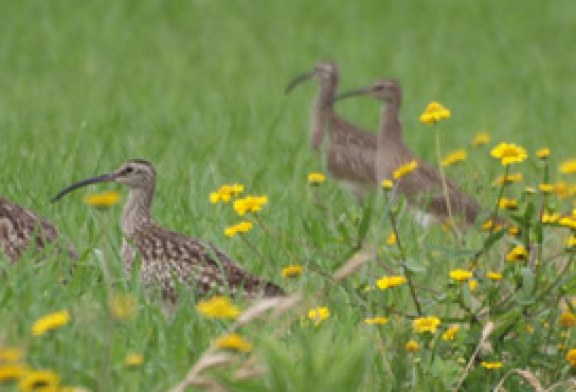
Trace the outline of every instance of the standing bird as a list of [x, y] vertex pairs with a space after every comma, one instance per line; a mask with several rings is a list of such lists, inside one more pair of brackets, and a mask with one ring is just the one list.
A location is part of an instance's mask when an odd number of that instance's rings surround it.
[[312, 106], [309, 134], [312, 151], [320, 151], [325, 137], [325, 133], [328, 132], [327, 161], [327, 172], [353, 193], [357, 201], [361, 202], [367, 192], [375, 188], [377, 182], [375, 166], [375, 161], [377, 142], [375, 134], [352, 124], [343, 119], [335, 113], [333, 106], [339, 81], [339, 74], [337, 66], [331, 62], [321, 62], [313, 70], [299, 76], [292, 80], [286, 89], [287, 95], [297, 84], [315, 77], [320, 85], [320, 90]]
[[417, 161], [417, 166], [414, 171], [398, 180], [398, 193], [404, 196], [412, 207], [416, 209], [416, 217], [420, 224], [427, 226], [434, 222], [444, 222], [450, 219], [450, 213], [462, 218], [466, 227], [473, 224], [480, 211], [478, 203], [468, 195], [464, 193], [450, 180], [446, 179], [447, 199], [444, 191], [440, 172], [435, 168], [417, 158], [404, 142], [402, 134], [402, 126], [399, 116], [402, 94], [401, 85], [394, 79], [385, 79], [375, 83], [370, 87], [351, 91], [338, 96], [337, 100], [353, 96], [364, 95], [371, 96], [383, 102], [377, 145], [376, 169], [378, 181], [393, 179], [393, 173], [399, 167], [412, 161]]
[[[11, 263], [17, 262], [30, 247], [38, 251], [57, 241], [59, 234], [55, 225], [50, 222], [44, 217], [22, 207], [4, 198], [0, 197], [0, 248]], [[77, 258], [76, 250], [70, 245], [69, 253], [72, 258]]]
[[66, 194], [78, 188], [91, 184], [114, 181], [125, 185], [130, 189], [120, 222], [123, 235], [122, 250], [122, 260], [126, 270], [130, 270], [137, 254], [141, 260], [140, 277], [145, 286], [160, 285], [163, 297], [176, 302], [176, 289], [175, 278], [179, 283], [193, 286], [199, 295], [205, 295], [211, 292], [216, 292], [221, 294], [244, 295], [249, 298], [260, 296], [277, 296], [283, 294], [283, 290], [274, 284], [260, 279], [243, 270], [228, 256], [215, 246], [164, 228], [155, 223], [151, 217], [151, 209], [156, 183], [156, 173], [154, 167], [148, 160], [134, 159], [126, 162], [115, 172], [86, 179], [73, 184], [59, 192], [52, 201], [57, 201]]

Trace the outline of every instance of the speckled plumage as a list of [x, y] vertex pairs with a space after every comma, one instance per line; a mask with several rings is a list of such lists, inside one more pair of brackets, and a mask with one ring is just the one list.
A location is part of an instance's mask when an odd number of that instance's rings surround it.
[[164, 298], [176, 300], [177, 294], [176, 285], [180, 284], [193, 286], [199, 296], [211, 293], [238, 295], [250, 298], [261, 296], [275, 296], [283, 294], [283, 290], [274, 284], [258, 278], [241, 268], [221, 250], [211, 244], [163, 228], [155, 223], [150, 215], [156, 180], [156, 173], [151, 163], [144, 160], [129, 160], [116, 172], [81, 181], [65, 189], [57, 195], [56, 199], [81, 186], [97, 182], [116, 181], [129, 187], [129, 195], [125, 204], [121, 220], [121, 227], [123, 235], [122, 258], [126, 270], [131, 270], [135, 260], [140, 258], [140, 278], [146, 286], [160, 289]]
[[317, 65], [314, 70], [296, 78], [290, 84], [287, 91], [291, 90], [296, 84], [313, 77], [319, 81], [320, 89], [311, 109], [311, 121], [309, 129], [310, 144], [313, 151], [320, 151], [325, 138], [325, 134], [328, 133], [328, 144], [326, 148], [326, 164], [328, 173], [340, 182], [354, 194], [357, 200], [361, 201], [367, 192], [375, 187], [376, 181], [375, 159], [376, 155], [376, 134], [363, 129], [344, 120], [334, 110], [334, 102], [339, 81], [339, 72], [337, 66], [330, 62], [322, 62]]

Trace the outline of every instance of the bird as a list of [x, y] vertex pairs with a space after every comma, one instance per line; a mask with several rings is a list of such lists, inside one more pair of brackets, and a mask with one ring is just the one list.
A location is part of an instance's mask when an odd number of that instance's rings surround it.
[[461, 219], [463, 228], [473, 225], [480, 212], [479, 204], [470, 196], [463, 192], [457, 185], [447, 178], [445, 180], [448, 197], [446, 199], [441, 173], [434, 167], [418, 158], [404, 142], [402, 126], [399, 115], [402, 98], [402, 89], [400, 83], [394, 79], [384, 79], [376, 82], [369, 87], [353, 90], [339, 95], [335, 100], [339, 100], [354, 96], [371, 96], [383, 102], [381, 110], [379, 129], [377, 136], [377, 143], [376, 170], [378, 182], [385, 180], [392, 180], [394, 171], [401, 166], [413, 161], [417, 162], [416, 169], [411, 173], [397, 180], [397, 192], [406, 198], [409, 204], [416, 211], [416, 219], [421, 225], [426, 227], [434, 223], [450, 223], [453, 214]]
[[228, 294], [252, 299], [261, 296], [271, 297], [284, 295], [284, 291], [275, 284], [261, 279], [244, 270], [218, 247], [183, 234], [166, 229], [157, 224], [150, 215], [156, 184], [156, 170], [151, 162], [143, 159], [130, 159], [114, 172], [84, 179], [61, 190], [52, 200], [56, 201], [75, 189], [91, 184], [106, 182], [116, 182], [127, 186], [129, 190], [127, 200], [124, 205], [120, 223], [121, 231], [123, 235], [121, 256], [125, 271], [129, 272], [138, 257], [141, 261], [139, 274], [144, 286], [152, 288], [159, 287], [163, 298], [173, 303], [177, 301], [176, 280], [179, 284], [192, 286], [197, 296], [205, 296], [209, 294]]
[[374, 133], [363, 129], [346, 121], [337, 114], [334, 109], [334, 102], [339, 81], [339, 71], [335, 62], [319, 62], [312, 70], [302, 74], [293, 79], [286, 88], [285, 93], [290, 93], [296, 86], [305, 81], [313, 78], [317, 79], [320, 86], [319, 92], [311, 107], [311, 120], [309, 129], [310, 147], [315, 152], [321, 152], [326, 133], [328, 134], [328, 141], [326, 151], [326, 165], [328, 173], [340, 182], [342, 186], [352, 192], [358, 202], [362, 202], [367, 193], [376, 188], [377, 181], [375, 166], [377, 139]]
[[[53, 244], [57, 243], [59, 236], [59, 232], [56, 226], [44, 217], [25, 208], [3, 197], [0, 197], [0, 248], [11, 264], [15, 263], [29, 250], [39, 251]], [[77, 258], [77, 253], [73, 246], [69, 245], [68, 252], [72, 258]]]

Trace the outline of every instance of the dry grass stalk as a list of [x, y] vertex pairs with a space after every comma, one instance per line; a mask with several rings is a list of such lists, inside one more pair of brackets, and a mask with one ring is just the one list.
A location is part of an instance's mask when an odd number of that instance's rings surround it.
[[454, 391], [460, 390], [462, 384], [468, 375], [473, 363], [485, 341], [486, 341], [494, 329], [494, 323], [490, 321], [483, 328], [481, 337], [473, 353], [468, 362], [460, 379], [454, 389]]
[[334, 280], [338, 282], [341, 281], [350, 275], [353, 274], [366, 264], [367, 262], [376, 258], [376, 255], [374, 251], [361, 250], [355, 254], [339, 269], [335, 272], [334, 276]]
[[[175, 392], [184, 392], [188, 386], [193, 385], [198, 386], [215, 387], [216, 382], [205, 378], [200, 375], [205, 371], [210, 368], [231, 364], [236, 362], [236, 359], [234, 355], [225, 353], [215, 353], [213, 348], [209, 348], [196, 363], [181, 382], [170, 391]], [[220, 386], [222, 391], [226, 390]]]

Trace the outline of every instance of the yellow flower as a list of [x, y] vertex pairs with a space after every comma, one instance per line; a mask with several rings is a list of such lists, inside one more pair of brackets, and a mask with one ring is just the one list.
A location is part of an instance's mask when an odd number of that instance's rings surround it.
[[570, 217], [571, 216], [566, 216], [559, 219], [558, 223], [559, 225], [573, 229], [576, 229], [576, 218]]
[[419, 343], [413, 340], [411, 340], [406, 343], [405, 348], [408, 353], [412, 353], [417, 352], [420, 348]]
[[481, 362], [481, 366], [489, 370], [493, 370], [501, 368], [503, 366], [502, 362]]
[[39, 336], [43, 335], [47, 332], [61, 327], [69, 323], [70, 319], [70, 315], [68, 311], [65, 310], [49, 314], [35, 321], [32, 327], [32, 332], [34, 336]]
[[545, 159], [549, 157], [550, 153], [550, 149], [546, 147], [547, 148], [542, 148], [538, 150], [537, 149], [536, 156], [540, 159]]
[[502, 274], [498, 272], [490, 271], [488, 271], [487, 274], [488, 279], [495, 281], [498, 281], [502, 279]]
[[382, 290], [393, 287], [397, 287], [406, 283], [406, 279], [404, 276], [398, 275], [394, 275], [396, 276], [382, 276], [376, 283], [378, 287]]
[[233, 197], [237, 197], [241, 193], [244, 191], [244, 185], [235, 183], [236, 184], [227, 184], [223, 185], [216, 191], [210, 193], [210, 203], [215, 204], [221, 201], [225, 203], [229, 203]]
[[568, 351], [565, 357], [568, 362], [569, 362], [572, 367], [576, 366], [576, 348]]
[[549, 194], [553, 192], [554, 190], [554, 186], [551, 184], [542, 183], [538, 185], [539, 190], [543, 193], [545, 194]]
[[268, 197], [264, 195], [265, 196], [247, 196], [242, 199], [238, 199], [234, 201], [233, 207], [237, 214], [241, 216], [249, 212], [255, 213], [261, 210], [262, 206], [268, 203]]
[[469, 280], [472, 276], [472, 272], [465, 270], [460, 269], [457, 269], [450, 271], [449, 275], [451, 279], [461, 282]]
[[562, 327], [572, 327], [576, 326], [576, 315], [573, 313], [569, 311], [564, 311], [566, 312], [562, 313], [559, 319], [559, 325]]
[[490, 137], [488, 133], [485, 132], [481, 132], [477, 134], [476, 135], [472, 141], [472, 146], [476, 147], [487, 144], [490, 142]]
[[414, 160], [402, 165], [395, 170], [394, 169], [393, 176], [394, 180], [397, 180], [402, 177], [412, 172], [417, 168], [418, 164], [419, 163], [415, 160]]
[[199, 301], [196, 307], [199, 312], [205, 317], [209, 318], [226, 319], [233, 319], [237, 318], [240, 313], [240, 310], [230, 302], [229, 298], [224, 296], [216, 296], [210, 299]]
[[242, 352], [250, 352], [252, 349], [252, 344], [244, 339], [243, 337], [236, 333], [232, 333], [223, 336], [216, 340], [214, 344], [216, 348], [221, 349]]
[[129, 353], [125, 358], [124, 362], [126, 366], [131, 367], [136, 367], [142, 365], [142, 364], [144, 360], [143, 355], [139, 353]]
[[445, 119], [449, 119], [451, 116], [451, 112], [441, 104], [437, 102], [432, 102], [427, 105], [424, 112], [420, 116], [420, 121], [423, 123], [432, 125], [441, 120]]
[[93, 207], [102, 208], [110, 207], [117, 204], [120, 200], [120, 194], [115, 191], [110, 191], [106, 192], [87, 195], [84, 199], [85, 203]]
[[561, 217], [560, 214], [556, 213], [550, 213], [544, 212], [542, 215], [541, 219], [541, 223], [544, 224], [553, 224], [558, 223]]
[[521, 245], [517, 245], [519, 246], [516, 246], [507, 254], [506, 259], [507, 261], [512, 262], [523, 260], [527, 259], [528, 253], [525, 247]]
[[394, 186], [394, 185], [392, 181], [388, 179], [383, 179], [381, 183], [381, 187], [386, 190], [391, 190]]
[[124, 321], [132, 319], [135, 315], [137, 306], [135, 297], [131, 294], [125, 293], [123, 294], [116, 294], [111, 297], [109, 303], [109, 308], [111, 313], [117, 320]]
[[308, 183], [311, 185], [319, 185], [325, 182], [325, 175], [322, 173], [317, 172], [313, 172], [308, 174]]
[[0, 363], [7, 362], [16, 362], [20, 360], [22, 358], [23, 354], [22, 350], [18, 348], [12, 347], [5, 347], [1, 348], [0, 346]]
[[364, 322], [369, 325], [383, 325], [387, 323], [388, 323], [388, 318], [379, 316], [378, 317], [368, 318], [365, 319]]
[[303, 271], [303, 267], [300, 265], [288, 265], [287, 267], [283, 268], [281, 273], [284, 278], [291, 278], [300, 276]]
[[518, 209], [519, 205], [517, 200], [516, 199], [512, 199], [504, 198], [504, 197], [499, 200], [498, 204], [500, 209], [509, 210], [514, 210]]
[[235, 236], [236, 234], [250, 232], [253, 227], [253, 226], [252, 222], [248, 221], [243, 221], [228, 227], [224, 230], [224, 234], [228, 237], [230, 238]]
[[559, 171], [564, 174], [571, 174], [576, 173], [576, 159], [571, 159], [563, 162], [560, 166]]
[[459, 331], [460, 330], [460, 326], [458, 325], [452, 325], [454, 326], [450, 326], [442, 335], [442, 339], [445, 341], [452, 341], [454, 340], [456, 335]]
[[574, 184], [570, 184], [570, 185], [562, 181], [559, 181], [553, 185], [553, 193], [557, 195], [558, 197], [563, 198], [576, 195], [576, 185]]
[[476, 290], [478, 286], [478, 282], [476, 280], [472, 279], [471, 278], [468, 282], [470, 291], [472, 292]]
[[572, 234], [572, 235], [569, 236], [566, 241], [566, 247], [571, 249], [576, 247], [576, 236]]
[[512, 236], [515, 236], [519, 234], [520, 233], [520, 229], [516, 226], [510, 226], [508, 229], [508, 234]]
[[391, 246], [395, 245], [397, 241], [397, 238], [395, 233], [390, 233], [386, 241], [386, 245]]
[[522, 181], [523, 177], [522, 173], [513, 173], [515, 174], [510, 174], [506, 175], [506, 176], [502, 175], [498, 177], [494, 180], [494, 185], [500, 186]]
[[426, 332], [435, 333], [438, 327], [441, 323], [440, 319], [434, 316], [423, 317], [417, 318], [413, 320], [413, 328], [416, 333], [422, 333]]
[[461, 149], [452, 152], [448, 155], [442, 160], [442, 166], [449, 166], [455, 163], [464, 161], [467, 157], [467, 152], [465, 149]]
[[500, 159], [502, 165], [507, 166], [514, 163], [519, 163], [525, 160], [528, 156], [526, 150], [522, 147], [518, 146], [514, 144], [505, 143], [501, 143], [497, 146], [491, 150], [491, 156], [497, 159]]
[[489, 219], [483, 223], [482, 228], [483, 231], [488, 231], [492, 229], [494, 225], [494, 224], [492, 220], [493, 219]]
[[37, 391], [52, 392], [52, 391], [56, 392], [58, 388], [60, 383], [60, 379], [59, 375], [52, 371], [46, 370], [37, 370], [27, 372], [22, 376], [19, 383], [19, 387], [20, 391], [25, 392], [33, 392]]
[[25, 365], [14, 363], [9, 363], [7, 364], [0, 364], [0, 383], [8, 381], [15, 380], [21, 378], [27, 371], [28, 373], [28, 369]]
[[330, 312], [328, 308], [326, 307], [318, 307], [316, 308], [310, 309], [308, 312], [308, 318], [313, 321], [314, 321], [316, 325], [318, 325], [325, 320], [330, 317]]

